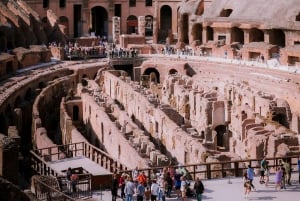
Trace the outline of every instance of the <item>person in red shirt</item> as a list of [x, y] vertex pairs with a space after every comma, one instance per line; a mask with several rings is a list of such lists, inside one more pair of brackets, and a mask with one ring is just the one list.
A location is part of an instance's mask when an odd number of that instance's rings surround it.
[[147, 178], [144, 172], [142, 171], [138, 176], [137, 178], [138, 182], [144, 185], [145, 186], [146, 186]]

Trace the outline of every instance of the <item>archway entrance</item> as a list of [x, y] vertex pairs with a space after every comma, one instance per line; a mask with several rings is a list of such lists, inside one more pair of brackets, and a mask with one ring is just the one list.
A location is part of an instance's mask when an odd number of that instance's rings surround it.
[[153, 34], [153, 16], [149, 15], [148, 15], [146, 16], [145, 17], [145, 23], [146, 21], [145, 26], [145, 35], [148, 36], [152, 36]]
[[249, 42], [264, 42], [264, 35], [263, 31], [256, 28], [252, 28], [249, 33]]
[[152, 68], [148, 68], [144, 71], [143, 75], [148, 75], [150, 78], [150, 82], [153, 82], [160, 83], [160, 73], [156, 70], [158, 69]]
[[195, 43], [198, 45], [202, 44], [202, 33], [203, 27], [202, 29], [202, 24], [198, 23], [196, 23], [192, 28], [191, 34], [193, 38], [192, 40], [197, 42]]
[[216, 127], [215, 130], [217, 133], [217, 146], [219, 147], [223, 147], [225, 146], [225, 142], [226, 126], [224, 125], [220, 125]]
[[161, 7], [160, 12], [160, 27], [159, 40], [165, 40], [168, 36], [168, 32], [172, 30], [172, 10], [170, 6], [166, 5], [165, 5]]
[[92, 13], [92, 32], [96, 32], [95, 33], [96, 36], [105, 37], [103, 36], [107, 37], [108, 35], [108, 14], [105, 8], [104, 8], [100, 6], [95, 6], [97, 7], [93, 7], [91, 11]]
[[277, 45], [281, 47], [285, 47], [285, 33], [280, 29], [274, 29], [270, 30], [270, 44]]
[[138, 20], [136, 16], [132, 15], [130, 15], [127, 19], [127, 34], [130, 34], [137, 33], [138, 25]]

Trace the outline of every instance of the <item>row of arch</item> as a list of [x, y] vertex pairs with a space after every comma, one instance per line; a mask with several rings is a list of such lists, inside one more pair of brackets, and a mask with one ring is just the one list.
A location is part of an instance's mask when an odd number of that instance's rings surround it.
[[[107, 36], [109, 31], [108, 28], [108, 12], [104, 7], [100, 6], [96, 6], [91, 9], [91, 26], [89, 31], [94, 33], [97, 36]], [[172, 29], [172, 10], [170, 6], [165, 5], [160, 8], [160, 31], [166, 34]], [[129, 15], [126, 20], [126, 33], [128, 34], [137, 33], [138, 28], [138, 18], [134, 15]], [[145, 32], [146, 36], [153, 36], [153, 15], [146, 15], [145, 18], [146, 19]], [[69, 21], [68, 17], [64, 16], [60, 16], [58, 20], [59, 25], [65, 26], [67, 35], [69, 32]], [[42, 20], [43, 22], [47, 22], [47, 18], [45, 16]], [[79, 33], [82, 31], [74, 30], [74, 33]], [[74, 29], [78, 29], [79, 25], [75, 26], [74, 25]]]
[[[192, 41], [188, 41], [190, 40], [189, 35], [189, 18], [188, 14], [183, 14], [182, 19], [179, 26], [181, 29], [181, 36], [180, 41], [184, 42], [188, 44], [193, 41], [198, 40], [201, 44], [207, 41], [203, 41], [203, 27], [202, 23], [195, 23], [192, 28], [191, 31]], [[285, 47], [285, 34], [283, 30], [279, 29], [270, 29], [272, 30], [268, 30], [269, 38], [269, 39], [268, 43], [282, 47]], [[238, 27], [232, 27], [230, 31], [230, 34], [231, 38], [230, 43], [237, 42], [244, 44], [245, 42], [245, 31], [242, 29]], [[265, 42], [264, 31], [257, 28], [251, 28], [249, 31], [249, 42]], [[223, 39], [219, 34], [218, 38], [214, 38], [214, 30], [211, 26], [207, 26], [206, 28], [205, 26], [206, 32], [206, 40], [209, 41], [211, 40], [214, 41], [218, 40]]]

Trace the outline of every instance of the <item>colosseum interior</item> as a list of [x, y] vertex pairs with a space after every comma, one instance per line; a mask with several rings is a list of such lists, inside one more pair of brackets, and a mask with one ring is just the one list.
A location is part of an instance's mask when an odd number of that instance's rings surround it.
[[[275, 1], [271, 0], [182, 0], [131, 0], [127, 2], [120, 0], [107, 1], [77, 0], [73, 1], [25, 0], [0, 0], [0, 187], [0, 200], [33, 200], [47, 190], [40, 182], [50, 182], [45, 176], [63, 176], [71, 160], [87, 158], [108, 174], [93, 178], [92, 183], [111, 179], [111, 173], [116, 172], [167, 166], [214, 163], [230, 161], [293, 157], [298, 160], [300, 152], [300, 70], [300, 0]], [[54, 163], [65, 163], [64, 169], [55, 169]], [[57, 187], [51, 183], [47, 185]]]

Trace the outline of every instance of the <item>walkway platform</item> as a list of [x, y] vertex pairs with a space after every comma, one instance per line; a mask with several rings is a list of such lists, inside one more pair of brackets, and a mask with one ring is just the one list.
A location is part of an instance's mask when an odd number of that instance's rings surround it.
[[[241, 201], [245, 200], [258, 201], [268, 200], [269, 201], [280, 201], [295, 200], [299, 200], [300, 194], [300, 185], [298, 181], [298, 173], [292, 174], [292, 186], [286, 186], [286, 189], [275, 191], [274, 175], [270, 175], [270, 181], [268, 186], [259, 183], [259, 177], [255, 177], [253, 184], [257, 190], [251, 192], [247, 199], [244, 195], [244, 190], [242, 178], [219, 179], [207, 180], [203, 180], [203, 182], [205, 189], [203, 196], [203, 201], [207, 200], [212, 201]], [[111, 194], [109, 190], [105, 190], [101, 191], [93, 191], [93, 198], [87, 199], [89, 201], [111, 201]], [[181, 199], [176, 198], [175, 192], [172, 192], [172, 198], [166, 198], [167, 201], [171, 201], [176, 200], [180, 201]], [[196, 201], [196, 198], [189, 198], [185, 201]], [[122, 199], [118, 197], [117, 201], [121, 201]], [[136, 197], [134, 197], [134, 201], [136, 201]]]

